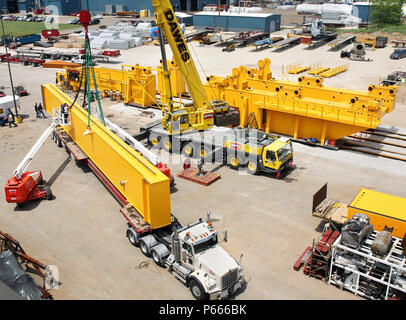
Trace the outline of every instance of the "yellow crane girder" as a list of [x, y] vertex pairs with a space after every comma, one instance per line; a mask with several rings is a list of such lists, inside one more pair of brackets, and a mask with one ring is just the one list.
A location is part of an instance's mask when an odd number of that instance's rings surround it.
[[[88, 122], [88, 112], [76, 103], [70, 108], [69, 124], [62, 128], [126, 199], [142, 216], [153, 230], [171, 224], [170, 203], [170, 182], [167, 176], [137, 152], [119, 138], [91, 115], [90, 133], [86, 134]], [[42, 88], [43, 106], [51, 115], [65, 102], [69, 107], [72, 103], [72, 99], [52, 84], [43, 84]]]

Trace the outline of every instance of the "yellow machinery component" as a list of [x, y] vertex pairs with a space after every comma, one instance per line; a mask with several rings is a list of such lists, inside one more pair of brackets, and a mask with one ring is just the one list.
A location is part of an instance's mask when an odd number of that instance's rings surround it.
[[311, 69], [311, 66], [302, 66], [301, 62], [297, 62], [292, 64], [291, 64], [287, 66], [287, 73], [290, 74], [298, 74], [306, 71]]
[[330, 69], [329, 67], [319, 67], [308, 71], [307, 73], [311, 75], [315, 75], [317, 76], [321, 73], [326, 71]]
[[211, 108], [206, 94], [191, 55], [188, 49], [184, 38], [171, 4], [169, 0], [151, 0], [155, 10], [155, 17], [157, 25], [160, 29], [164, 31], [167, 40], [171, 48], [174, 58], [178, 65], [187, 82], [189, 92], [193, 100], [194, 106], [196, 110], [207, 110]]
[[[76, 103], [70, 110], [70, 124], [63, 126], [63, 129], [110, 181], [123, 195], [127, 200], [143, 217], [146, 222], [154, 229], [171, 224], [170, 203], [170, 182], [167, 176], [133, 149], [131, 148], [91, 115], [90, 134], [83, 134], [87, 130], [88, 118], [88, 112]], [[46, 84], [42, 86], [43, 105], [52, 116], [55, 112], [55, 108], [59, 108], [63, 103], [72, 104], [72, 100], [54, 85]]]
[[393, 228], [392, 236], [403, 238], [406, 233], [406, 215], [405, 211], [406, 203], [406, 199], [399, 197], [371, 190], [360, 188], [358, 194], [348, 206], [348, 210], [347, 219], [351, 218], [356, 213], [363, 213], [370, 217], [370, 221], [376, 231], [383, 231], [386, 227]]
[[[168, 66], [168, 69], [171, 82], [171, 88], [173, 96], [180, 96], [187, 92], [185, 82], [183, 77], [175, 61], [173, 59]], [[158, 91], [159, 95], [160, 93], [161, 103], [168, 104], [169, 102], [166, 96], [167, 91], [165, 87], [165, 82], [164, 78], [162, 60], [160, 65], [157, 69]]]
[[[103, 97], [109, 96], [109, 91], [113, 90], [114, 96], [118, 90], [124, 103], [133, 103], [143, 107], [154, 105], [156, 100], [156, 77], [152, 72], [152, 68], [148, 67], [144, 67], [137, 65], [122, 65], [122, 69], [99, 68], [95, 67], [95, 75], [98, 89], [102, 92]], [[82, 68], [77, 68], [73, 69], [67, 69], [66, 71], [57, 73], [57, 84], [61, 87], [65, 89], [77, 91], [80, 84], [80, 79], [82, 71]], [[91, 77], [91, 88], [94, 89], [93, 79]], [[84, 80], [82, 80], [82, 89], [84, 86]]]
[[371, 36], [373, 37], [367, 36], [369, 37], [357, 35], [356, 38], [356, 42], [364, 43], [365, 45], [370, 47], [374, 50], [376, 46], [376, 36]]
[[328, 78], [336, 75], [340, 73], [344, 72], [348, 70], [349, 65], [348, 63], [332, 68], [331, 68], [325, 71], [318, 74], [320, 76]]
[[[302, 76], [298, 78], [298, 82], [282, 81], [273, 79], [265, 81], [256, 78], [256, 73], [242, 66], [233, 70], [233, 74], [225, 78], [213, 76], [209, 77], [205, 89], [210, 99], [223, 99], [231, 106], [238, 108], [240, 112], [240, 125], [245, 128], [248, 124], [248, 117], [250, 113], [254, 113], [260, 129], [270, 132], [275, 132], [292, 136], [296, 139], [303, 138], [314, 138], [325, 144], [327, 139], [336, 140], [356, 132], [370, 128], [376, 128], [380, 122], [383, 115], [392, 111], [395, 105], [397, 86], [378, 86], [372, 85], [368, 87], [368, 92], [363, 92], [327, 87], [323, 87], [323, 78]], [[260, 61], [261, 66], [265, 65], [269, 66], [268, 62]]]

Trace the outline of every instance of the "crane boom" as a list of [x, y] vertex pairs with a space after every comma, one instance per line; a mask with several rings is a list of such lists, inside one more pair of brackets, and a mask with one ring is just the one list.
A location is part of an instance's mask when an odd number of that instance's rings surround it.
[[170, 46], [177, 64], [184, 77], [188, 87], [189, 92], [192, 98], [194, 105], [197, 110], [202, 110], [209, 107], [209, 101], [196, 68], [177, 19], [173, 10], [170, 0], [151, 0], [155, 10], [155, 17], [157, 25], [163, 31]]
[[22, 161], [14, 171], [13, 175], [18, 179], [20, 179], [23, 174], [26, 170], [32, 161], [32, 160], [41, 147], [52, 132], [56, 125], [56, 124], [57, 123], [53, 122], [51, 124], [43, 133], [30, 150], [27, 154]]

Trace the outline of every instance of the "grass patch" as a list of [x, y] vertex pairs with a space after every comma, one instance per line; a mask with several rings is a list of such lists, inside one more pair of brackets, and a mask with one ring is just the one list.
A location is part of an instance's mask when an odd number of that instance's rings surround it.
[[[10, 35], [16, 37], [33, 34], [40, 34], [43, 30], [47, 30], [44, 22], [35, 22], [13, 21], [3, 21], [4, 25], [5, 34]], [[57, 26], [58, 31], [75, 28], [78, 28], [78, 25], [66, 24], [58, 24]], [[0, 27], [0, 35], [3, 35], [1, 25]]]
[[398, 33], [405, 34], [406, 36], [406, 25], [404, 24], [402, 25], [389, 25], [381, 27], [373, 26], [369, 26], [368, 28], [352, 29], [336, 29], [337, 34], [350, 33], [355, 33], [353, 34], [362, 33], [367, 33], [369, 34], [377, 32], [388, 33]]

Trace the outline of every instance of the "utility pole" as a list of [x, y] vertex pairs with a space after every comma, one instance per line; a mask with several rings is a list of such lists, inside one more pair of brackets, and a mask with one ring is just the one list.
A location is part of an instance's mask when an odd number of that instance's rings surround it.
[[2, 20], [3, 16], [1, 14], [0, 17], [2, 28], [2, 32], [6, 54], [8, 67], [9, 76], [11, 85], [12, 94], [14, 103], [15, 111], [15, 116], [18, 117], [18, 113], [16, 101], [15, 97], [14, 88], [11, 71], [10, 64], [8, 57], [8, 53], [6, 35], [5, 35], [3, 19]]
[[220, 12], [221, 0], [218, 0], [218, 15], [219, 13], [218, 19], [219, 17], [218, 22], [218, 31], [220, 34], [220, 21], [221, 17]]

